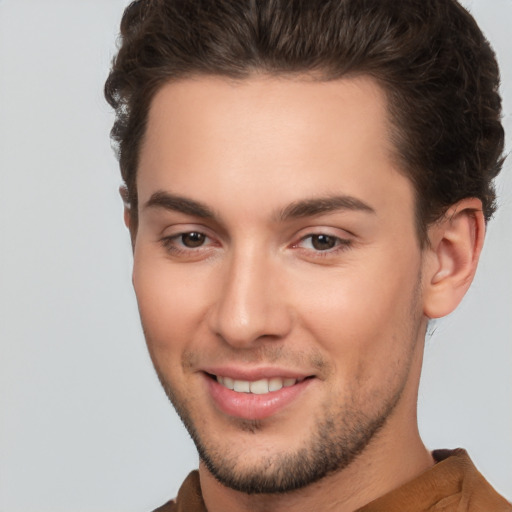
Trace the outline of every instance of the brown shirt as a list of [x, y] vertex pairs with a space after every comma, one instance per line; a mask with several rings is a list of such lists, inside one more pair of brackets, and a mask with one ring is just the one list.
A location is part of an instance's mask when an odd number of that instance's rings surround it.
[[[361, 508], [357, 512], [512, 512], [512, 505], [496, 492], [478, 471], [464, 450], [438, 450], [433, 452], [433, 456], [437, 463], [431, 468], [416, 478]], [[153, 512], [207, 512], [201, 493], [198, 471], [192, 471], [180, 488], [177, 498], [158, 508]]]

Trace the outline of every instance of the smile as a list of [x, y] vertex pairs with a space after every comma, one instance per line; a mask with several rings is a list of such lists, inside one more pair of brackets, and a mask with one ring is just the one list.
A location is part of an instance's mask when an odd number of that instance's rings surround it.
[[[261, 420], [274, 415], [293, 405], [311, 386], [315, 386], [316, 379], [312, 376], [273, 376], [263, 377], [259, 370], [260, 375], [251, 376], [235, 375], [227, 376], [203, 371], [205, 385], [209, 395], [218, 409], [228, 416], [251, 420]], [[236, 374], [241, 372], [231, 372]]]
[[215, 376], [217, 382], [227, 389], [240, 393], [251, 393], [260, 395], [278, 391], [285, 387], [290, 387], [305, 379], [286, 378], [276, 377], [266, 379], [266, 378], [253, 381], [233, 379], [234, 378], [219, 376]]

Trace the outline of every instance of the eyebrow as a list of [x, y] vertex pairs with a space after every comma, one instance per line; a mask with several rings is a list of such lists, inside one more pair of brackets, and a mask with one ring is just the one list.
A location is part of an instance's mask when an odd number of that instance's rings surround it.
[[[333, 212], [341, 210], [360, 211], [375, 214], [375, 210], [370, 206], [362, 201], [352, 196], [343, 195], [306, 199], [293, 202], [278, 212], [276, 217], [278, 221], [284, 222], [288, 220], [314, 216]], [[149, 208], [162, 208], [167, 210], [179, 212], [184, 214], [207, 219], [214, 219], [216, 214], [206, 205], [197, 201], [177, 195], [163, 191], [156, 191], [144, 205], [144, 209]]]
[[341, 210], [360, 211], [368, 213], [375, 214], [375, 210], [369, 205], [358, 199], [352, 196], [343, 195], [319, 198], [315, 198], [297, 201], [292, 203], [286, 207], [279, 213], [278, 218], [281, 221], [306, 217], [310, 217], [323, 214], [330, 213]]
[[167, 210], [174, 211], [197, 217], [210, 219], [215, 217], [213, 211], [203, 204], [194, 200], [162, 191], [159, 191], [154, 193], [144, 205], [144, 209], [149, 208], [162, 208]]

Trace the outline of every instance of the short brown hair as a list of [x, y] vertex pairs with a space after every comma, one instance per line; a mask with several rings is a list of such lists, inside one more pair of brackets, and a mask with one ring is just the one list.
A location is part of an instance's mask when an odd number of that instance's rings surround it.
[[122, 176], [127, 188], [127, 198], [135, 226], [137, 219], [136, 171], [150, 104], [156, 92], [168, 81], [204, 74], [242, 79], [256, 72], [269, 74], [310, 73], [325, 81], [355, 74], [366, 74], [376, 79], [386, 92], [393, 129], [392, 136], [402, 170], [413, 183], [416, 193], [417, 225], [421, 241], [425, 240], [427, 226], [441, 216], [449, 206], [466, 197], [476, 197], [482, 201], [484, 215], [487, 221], [496, 209], [493, 182], [503, 163], [504, 132], [501, 123], [501, 99], [499, 95], [499, 72], [493, 51], [471, 15], [454, 0], [140, 0], [131, 3], [125, 10], [121, 24], [120, 47], [105, 85], [106, 99], [117, 111], [111, 135], [117, 146]]

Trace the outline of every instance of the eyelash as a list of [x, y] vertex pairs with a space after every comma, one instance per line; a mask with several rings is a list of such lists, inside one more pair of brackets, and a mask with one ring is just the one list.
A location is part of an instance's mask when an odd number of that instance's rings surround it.
[[183, 237], [187, 235], [195, 234], [204, 236], [205, 242], [212, 239], [207, 235], [200, 231], [185, 231], [171, 236], [163, 237], [160, 241], [165, 249], [170, 253], [174, 255], [191, 255], [192, 253], [196, 253], [201, 252], [207, 249], [203, 244], [195, 248], [190, 248], [185, 246], [182, 242]]
[[[352, 245], [352, 241], [348, 239], [344, 239], [331, 234], [321, 232], [319, 233], [310, 233], [301, 238], [298, 243], [294, 244], [293, 247], [298, 249], [302, 249], [310, 254], [313, 254], [315, 258], [324, 258], [336, 255], [349, 249]], [[322, 236], [333, 240], [335, 244], [334, 247], [323, 250], [312, 248], [304, 248], [300, 247], [300, 244], [309, 239], [311, 240], [310, 245], [314, 245], [312, 241], [314, 237], [322, 237]]]
[[[324, 258], [336, 255], [349, 249], [352, 245], [351, 239], [345, 239], [323, 232], [318, 233], [310, 233], [304, 236], [290, 247], [307, 253], [309, 257], [318, 258]], [[210, 245], [205, 245], [208, 240], [212, 241], [211, 237], [200, 231], [187, 231], [170, 236], [163, 237], [160, 241], [165, 250], [173, 255], [180, 256], [185, 256], [198, 255], [211, 249]], [[331, 248], [325, 250], [321, 250], [312, 248], [306, 248], [299, 246], [305, 241], [314, 237], [321, 237], [323, 236], [334, 240], [335, 245]], [[195, 247], [186, 247], [182, 241], [184, 236], [194, 234], [203, 236], [205, 243]]]

